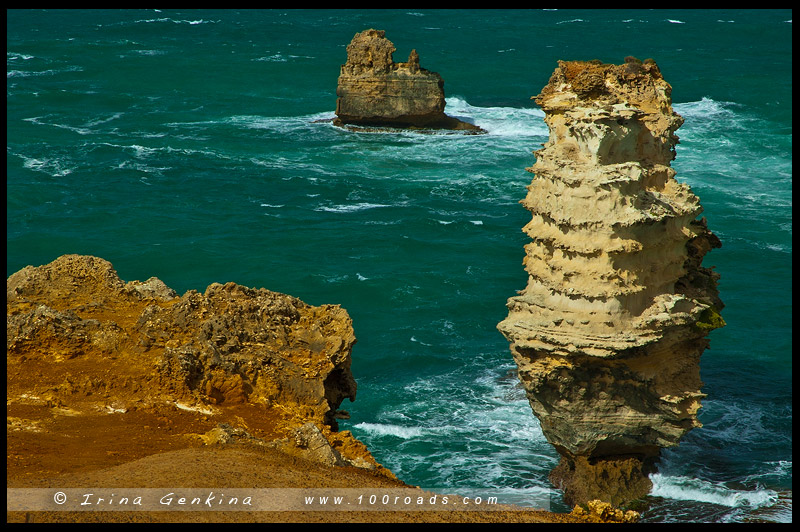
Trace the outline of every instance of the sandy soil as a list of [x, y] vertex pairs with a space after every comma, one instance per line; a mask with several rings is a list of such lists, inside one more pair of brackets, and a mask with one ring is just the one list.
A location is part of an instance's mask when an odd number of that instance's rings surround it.
[[[179, 416], [179, 420], [159, 425], [156, 417], [116, 415], [86, 417], [80, 416], [64, 416], [52, 424], [60, 431], [45, 433], [11, 429], [8, 433], [7, 487], [68, 488], [99, 487], [180, 488], [224, 486], [230, 488], [398, 488], [406, 485], [373, 471], [351, 467], [330, 467], [288, 455], [274, 449], [257, 448], [240, 444], [203, 446], [194, 438], [179, 433], [178, 424], [202, 430], [204, 423], [187, 414]], [[215, 512], [211, 510], [191, 512], [122, 512], [118, 511], [64, 512], [7, 512], [7, 522], [575, 522], [580, 520], [570, 515], [529, 510], [511, 511], [353, 511], [265, 512], [233, 511]]]

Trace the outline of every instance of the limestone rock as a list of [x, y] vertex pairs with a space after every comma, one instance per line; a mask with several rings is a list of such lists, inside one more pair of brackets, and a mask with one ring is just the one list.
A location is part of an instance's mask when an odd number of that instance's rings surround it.
[[586, 522], [609, 523], [633, 523], [638, 522], [640, 515], [638, 512], [631, 510], [624, 511], [613, 507], [611, 504], [595, 499], [587, 501], [585, 509], [580, 506], [575, 506], [572, 512], [573, 516], [584, 518]]
[[314, 423], [309, 422], [291, 431], [289, 437], [283, 440], [276, 442], [278, 449], [288, 454], [301, 457], [301, 458], [331, 466], [344, 464], [341, 455], [335, 451], [328, 440], [320, 430]]
[[168, 301], [177, 297], [177, 293], [156, 277], [150, 277], [146, 282], [132, 281], [127, 284], [127, 288], [136, 292], [142, 298], [150, 298], [163, 301]]
[[44, 266], [24, 268], [7, 278], [7, 390], [10, 402], [25, 402], [25, 397], [48, 397], [54, 404], [77, 405], [80, 411], [108, 411], [108, 404], [127, 405], [113, 412], [152, 411], [168, 421], [171, 412], [191, 412], [200, 417], [254, 415], [250, 420], [265, 434], [283, 436], [308, 423], [318, 426], [332, 443], [357, 450], [352, 459], [373, 468], [378, 467], [367, 451], [358, 447], [350, 433], [338, 433], [337, 419], [344, 415], [340, 407], [344, 399], [356, 400], [356, 383], [350, 369], [352, 348], [356, 340], [348, 313], [338, 305], [311, 306], [294, 297], [262, 289], [253, 289], [233, 283], [210, 285], [202, 294], [192, 289], [180, 297], [157, 278], [124, 283], [107, 260], [89, 256], [65, 255]]
[[708, 343], [707, 332], [723, 324], [717, 286], [718, 274], [700, 265], [704, 254], [721, 243], [707, 228], [699, 200], [686, 185], [678, 182], [670, 165], [675, 155], [676, 133], [684, 119], [671, 109], [671, 88], [652, 59], [642, 63], [630, 57], [624, 65], [562, 61], [536, 100], [545, 113], [551, 135], [530, 171], [535, 174], [522, 203], [533, 215], [524, 230], [531, 238], [523, 264], [529, 276], [526, 288], [508, 301], [509, 316], [497, 326], [508, 340], [531, 405], [545, 435], [563, 457], [552, 478], [563, 489], [569, 504], [595, 498], [617, 505], [646, 494], [652, 486], [647, 477], [662, 448], [675, 446], [686, 432], [700, 425], [696, 416], [702, 394], [698, 359]]
[[199, 436], [204, 445], [225, 445], [234, 443], [238, 443], [260, 447], [265, 447], [268, 445], [263, 440], [254, 437], [245, 430], [240, 428], [237, 428], [225, 423], [219, 423], [216, 427]]
[[395, 63], [393, 59], [394, 45], [386, 38], [383, 30], [369, 29], [355, 35], [347, 49], [347, 61], [341, 68], [337, 89], [336, 125], [343, 126], [348, 125], [372, 127], [389, 127], [435, 129], [455, 129], [475, 133], [484, 133], [481, 128], [446, 115], [444, 111], [445, 107], [444, 82], [439, 74], [420, 67], [417, 51], [411, 50], [408, 61], [404, 63]]

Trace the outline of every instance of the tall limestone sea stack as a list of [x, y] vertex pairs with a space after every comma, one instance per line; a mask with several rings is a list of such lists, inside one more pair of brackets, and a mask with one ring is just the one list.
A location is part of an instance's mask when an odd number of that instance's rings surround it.
[[530, 171], [535, 174], [522, 203], [533, 215], [523, 230], [533, 239], [526, 247], [525, 268], [529, 275], [527, 288], [508, 300], [509, 315], [497, 327], [510, 342], [520, 378], [544, 434], [563, 458], [550, 477], [570, 505], [596, 498], [619, 506], [647, 494], [653, 486], [647, 475], [654, 471], [661, 449], [675, 446], [690, 429], [700, 426], [696, 416], [702, 399], [699, 360], [709, 343], [708, 332], [723, 325], [717, 286], [718, 274], [700, 264], [706, 252], [722, 244], [707, 228], [700, 203], [687, 185], [677, 182], [671, 165], [678, 140], [675, 132], [684, 121], [671, 107], [671, 88], [654, 62], [629, 58], [621, 65], [562, 60], [535, 101], [544, 110], [551, 135]]
[[335, 125], [341, 126], [460, 130], [469, 133], [484, 133], [481, 128], [445, 114], [444, 81], [438, 73], [421, 68], [416, 50], [412, 50], [406, 63], [395, 63], [393, 59], [394, 45], [386, 38], [383, 30], [368, 29], [355, 35], [347, 48], [347, 61], [341, 68], [337, 89], [337, 100]]

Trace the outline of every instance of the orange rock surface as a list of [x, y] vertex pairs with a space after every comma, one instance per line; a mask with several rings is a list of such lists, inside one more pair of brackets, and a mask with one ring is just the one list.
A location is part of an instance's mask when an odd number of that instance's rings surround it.
[[[120, 280], [110, 263], [97, 257], [66, 255], [42, 267], [26, 267], [7, 278], [7, 488], [127, 487], [372, 488], [410, 488], [376, 462], [367, 448], [348, 431], [337, 431], [336, 421], [343, 398], [355, 399], [356, 385], [350, 370], [350, 354], [355, 338], [348, 313], [337, 305], [310, 306], [291, 296], [231, 284], [213, 284], [202, 294], [192, 290], [180, 297], [155, 277], [144, 282]], [[575, 521], [583, 518], [529, 510], [494, 511], [483, 512], [393, 511], [365, 512], [123, 512], [9, 511], [7, 521], [91, 522], [158, 521], [306, 522], [369, 521], [526, 521], [530, 522]]]

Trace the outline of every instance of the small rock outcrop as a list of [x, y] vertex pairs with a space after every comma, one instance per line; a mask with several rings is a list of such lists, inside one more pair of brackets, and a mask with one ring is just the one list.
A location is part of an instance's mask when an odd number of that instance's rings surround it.
[[343, 65], [338, 79], [336, 116], [333, 123], [339, 126], [382, 127], [426, 129], [444, 129], [461, 130], [472, 133], [484, 133], [482, 129], [474, 125], [449, 116], [444, 113], [445, 106], [444, 81], [438, 73], [421, 68], [416, 50], [412, 50], [406, 63], [395, 63], [393, 59], [394, 45], [386, 38], [383, 30], [369, 29], [355, 35], [347, 49], [347, 62]]
[[[292, 296], [231, 283], [210, 285], [203, 294], [191, 289], [181, 297], [159, 280], [123, 282], [108, 261], [92, 256], [65, 255], [41, 267], [28, 266], [7, 278], [7, 390], [9, 403], [29, 403], [68, 406], [76, 411], [126, 413], [134, 411], [156, 411], [168, 424], [171, 413], [190, 412], [204, 418], [244, 422], [243, 415], [270, 438], [291, 437], [300, 429], [330, 442], [344, 457], [340, 462], [378, 468], [364, 446], [347, 431], [339, 432], [336, 419], [347, 414], [339, 408], [345, 398], [356, 399], [356, 383], [350, 370], [351, 350], [356, 340], [348, 313], [338, 305], [311, 306]], [[344, 448], [356, 451], [349, 459]]]
[[632, 510], [623, 511], [614, 507], [610, 504], [599, 500], [591, 500], [586, 503], [586, 508], [576, 505], [572, 511], [572, 515], [584, 518], [585, 522], [596, 523], [636, 523], [640, 518], [640, 514]]
[[647, 494], [653, 485], [647, 475], [653, 471], [661, 449], [674, 446], [690, 430], [701, 425], [696, 418], [702, 397], [699, 363], [710, 330], [724, 325], [717, 287], [718, 274], [700, 265], [704, 255], [721, 242], [707, 229], [700, 202], [687, 185], [678, 182], [670, 165], [678, 139], [675, 132], [684, 121], [671, 107], [671, 89], [654, 62], [627, 58], [623, 65], [563, 60], [535, 100], [545, 113], [551, 135], [530, 171], [535, 174], [522, 203], [533, 215], [523, 231], [531, 237], [523, 264], [529, 276], [526, 288], [508, 301], [509, 316], [497, 326], [510, 343], [520, 378], [545, 436], [563, 458], [549, 478], [563, 491], [568, 505], [598, 499], [618, 506]]

